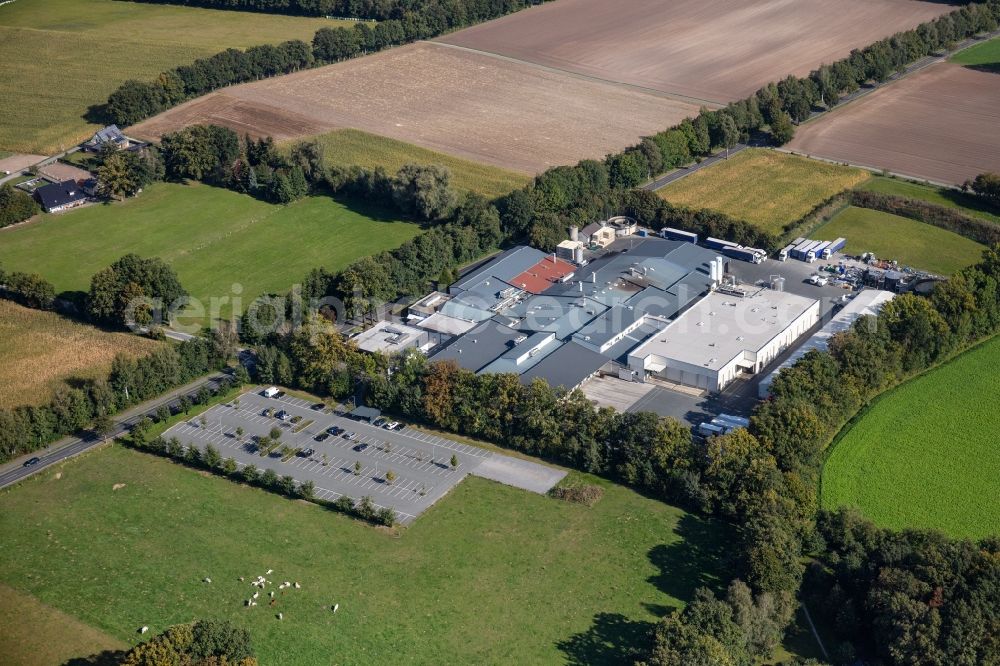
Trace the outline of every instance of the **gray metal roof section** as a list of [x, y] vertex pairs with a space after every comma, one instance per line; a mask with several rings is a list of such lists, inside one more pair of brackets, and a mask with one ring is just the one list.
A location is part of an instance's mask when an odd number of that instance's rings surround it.
[[479, 268], [462, 277], [449, 287], [449, 293], [455, 294], [471, 290], [484, 281], [491, 277], [508, 282], [550, 255], [529, 246], [518, 246], [505, 251]]
[[545, 331], [554, 333], [558, 339], [565, 339], [602, 313], [607, 310], [607, 306], [586, 297], [562, 296], [552, 296], [544, 294], [525, 300], [509, 310], [505, 314], [519, 319], [516, 328], [528, 331]]
[[552, 387], [562, 386], [570, 389], [574, 388], [609, 362], [607, 358], [574, 342], [569, 342], [564, 344], [526, 372], [520, 375], [520, 380], [525, 384], [529, 384], [535, 377], [545, 379]]
[[462, 367], [476, 373], [501, 356], [514, 346], [514, 340], [522, 334], [518, 331], [489, 320], [484, 322], [449, 344], [430, 357], [429, 361], [454, 360]]

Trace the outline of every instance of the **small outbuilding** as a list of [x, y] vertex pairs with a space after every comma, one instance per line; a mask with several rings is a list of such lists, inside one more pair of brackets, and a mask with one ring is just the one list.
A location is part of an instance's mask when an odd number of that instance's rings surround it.
[[359, 406], [350, 412], [349, 417], [359, 421], [373, 422], [381, 416], [381, 412], [379, 409], [365, 406]]

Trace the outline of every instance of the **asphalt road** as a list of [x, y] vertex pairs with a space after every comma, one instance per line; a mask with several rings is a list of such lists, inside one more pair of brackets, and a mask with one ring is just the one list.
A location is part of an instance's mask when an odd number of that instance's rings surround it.
[[655, 191], [671, 183], [681, 179], [699, 170], [715, 164], [726, 159], [730, 156], [735, 155], [749, 146], [741, 143], [728, 150], [728, 155], [725, 150], [703, 159], [702, 161], [686, 167], [682, 167], [663, 175], [644, 185], [642, 185], [640, 189]]
[[[60, 462], [64, 461], [97, 446], [106, 440], [90, 433], [81, 435], [66, 437], [39, 451], [22, 456], [0, 468], [0, 488], [7, 487]], [[115, 417], [114, 428], [107, 440], [124, 434], [144, 416], [153, 416], [158, 408], [164, 405], [175, 407], [179, 405], [181, 396], [186, 395], [192, 399], [202, 387], [214, 388], [227, 374], [219, 373], [188, 384], [152, 400], [125, 411]], [[39, 462], [29, 467], [24, 467], [24, 462], [38, 456]]]

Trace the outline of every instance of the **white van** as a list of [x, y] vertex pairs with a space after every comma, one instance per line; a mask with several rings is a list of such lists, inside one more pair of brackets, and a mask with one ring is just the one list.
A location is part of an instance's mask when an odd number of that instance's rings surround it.
[[261, 394], [266, 398], [272, 398], [276, 397], [280, 390], [276, 387], [272, 386], [265, 389]]

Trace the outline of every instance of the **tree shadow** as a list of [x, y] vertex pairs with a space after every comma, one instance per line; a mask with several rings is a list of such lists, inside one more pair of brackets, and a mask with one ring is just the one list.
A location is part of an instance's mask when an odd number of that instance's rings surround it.
[[121, 663], [127, 653], [125, 650], [104, 650], [104, 651], [84, 657], [78, 657], [72, 658], [64, 662], [62, 666], [114, 666]]
[[89, 105], [81, 117], [85, 121], [94, 124], [107, 125], [112, 123], [107, 111], [107, 105], [103, 103]]
[[1000, 63], [986, 63], [988, 64], [970, 65], [965, 65], [966, 68], [981, 72], [995, 74], [1000, 74]]
[[620, 664], [633, 662], [648, 651], [654, 622], [636, 621], [616, 613], [598, 613], [594, 617], [591, 627], [564, 640], [557, 643], [557, 647], [566, 655], [567, 663], [578, 666], [600, 664]]
[[665, 594], [683, 601], [689, 601], [698, 587], [706, 587], [717, 593], [723, 592], [728, 579], [720, 574], [731, 568], [732, 562], [725, 547], [726, 540], [722, 525], [686, 513], [680, 520], [675, 531], [680, 540], [670, 544], [660, 544], [649, 550], [648, 559], [658, 568], [658, 573], [650, 577], [649, 581]]

